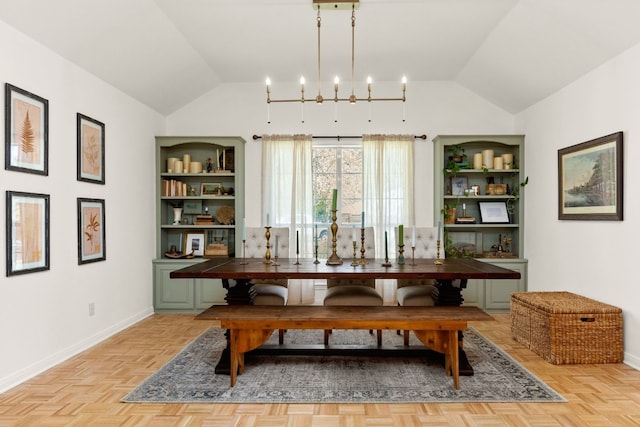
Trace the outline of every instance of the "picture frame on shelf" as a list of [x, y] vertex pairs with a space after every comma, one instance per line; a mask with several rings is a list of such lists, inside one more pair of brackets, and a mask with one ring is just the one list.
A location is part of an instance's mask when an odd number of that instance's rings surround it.
[[49, 224], [50, 196], [46, 194], [6, 191], [6, 227], [7, 231], [6, 246], [6, 275], [10, 276], [41, 271], [50, 270], [50, 235]]
[[206, 245], [205, 235], [202, 231], [197, 233], [187, 233], [185, 241], [185, 248], [184, 253], [187, 254], [193, 253], [194, 256], [204, 256], [204, 249]]
[[203, 207], [202, 200], [184, 200], [183, 209], [183, 213], [186, 214], [201, 214], [203, 211]]
[[5, 169], [10, 170], [48, 176], [48, 151], [49, 113], [48, 100], [11, 84], [5, 82]]
[[76, 128], [77, 126], [77, 180], [87, 182], [105, 185], [105, 124], [99, 121], [77, 112]]
[[465, 196], [465, 191], [468, 187], [468, 181], [467, 177], [451, 177], [451, 189], [452, 195], [457, 196]]
[[206, 235], [206, 245], [204, 251], [204, 256], [229, 256], [229, 235], [228, 230], [222, 229], [218, 229], [214, 230], [207, 230]]
[[558, 220], [600, 220], [623, 221], [623, 132], [617, 132], [612, 134], [558, 150]]
[[222, 188], [222, 184], [220, 183], [201, 183], [201, 196], [208, 195], [217, 195], [221, 193]]
[[106, 252], [105, 203], [105, 199], [77, 198], [78, 228], [78, 263], [79, 265], [106, 260]]
[[507, 208], [507, 205], [505, 201], [496, 201], [492, 202], [478, 202], [479, 212], [480, 210], [481, 223], [486, 224], [506, 224], [510, 223], [510, 220]]

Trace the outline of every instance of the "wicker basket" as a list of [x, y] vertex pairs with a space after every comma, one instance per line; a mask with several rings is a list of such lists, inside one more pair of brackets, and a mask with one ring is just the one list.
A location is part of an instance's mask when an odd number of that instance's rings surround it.
[[622, 309], [568, 292], [522, 292], [511, 294], [511, 329], [513, 338], [529, 348], [550, 363], [561, 364], [621, 363], [623, 359]]

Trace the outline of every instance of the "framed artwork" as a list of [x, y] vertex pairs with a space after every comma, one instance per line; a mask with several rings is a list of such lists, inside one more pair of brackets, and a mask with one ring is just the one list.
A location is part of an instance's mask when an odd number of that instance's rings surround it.
[[201, 183], [201, 195], [217, 195], [221, 193], [222, 185], [223, 184], [217, 183]]
[[199, 214], [203, 213], [202, 200], [197, 199], [199, 200], [186, 200], [184, 201], [183, 212], [185, 214]]
[[105, 125], [98, 121], [80, 113], [77, 113], [77, 180], [82, 181], [100, 184], [105, 184]]
[[465, 195], [465, 191], [468, 187], [468, 181], [466, 177], [452, 177], [451, 180], [451, 185], [452, 195], [461, 196]]
[[499, 202], [478, 202], [479, 209], [480, 211], [481, 221], [483, 224], [492, 223], [496, 224], [503, 223], [510, 223], [506, 202], [501, 201]]
[[101, 199], [77, 198], [78, 224], [78, 265], [106, 260], [105, 223], [105, 201]]
[[50, 270], [49, 233], [49, 195], [32, 193], [6, 191], [6, 226], [7, 230], [6, 249], [6, 275], [10, 276], [46, 270]]
[[563, 220], [623, 220], [623, 132], [618, 132], [606, 136], [558, 150], [558, 219]]
[[6, 82], [5, 87], [5, 169], [48, 176], [48, 100], [12, 85]]
[[205, 239], [205, 233], [188, 233], [186, 239], [185, 244], [185, 248], [184, 253], [187, 254], [193, 253], [194, 256], [204, 256], [204, 249], [206, 244]]

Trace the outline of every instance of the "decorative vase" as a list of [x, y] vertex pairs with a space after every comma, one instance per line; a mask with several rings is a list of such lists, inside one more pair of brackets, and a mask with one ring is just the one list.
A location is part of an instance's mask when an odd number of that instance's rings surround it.
[[179, 225], [181, 222], [182, 208], [180, 207], [175, 207], [173, 208], [174, 220], [173, 225]]

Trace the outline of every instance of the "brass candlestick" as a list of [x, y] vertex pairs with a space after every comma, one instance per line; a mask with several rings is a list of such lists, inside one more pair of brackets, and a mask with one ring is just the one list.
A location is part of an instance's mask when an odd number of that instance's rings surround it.
[[404, 265], [405, 263], [405, 259], [403, 254], [404, 252], [404, 245], [398, 245], [399, 249], [398, 250], [399, 253], [398, 258], [398, 265]]
[[243, 249], [242, 260], [241, 265], [245, 265], [249, 263], [246, 260], [246, 239], [243, 239], [242, 242], [242, 251]]
[[332, 222], [331, 226], [332, 238], [332, 253], [327, 260], [326, 265], [342, 265], [343, 263], [342, 259], [338, 256], [336, 252], [337, 242], [337, 236], [338, 226], [336, 222], [337, 218], [337, 210], [332, 210]]
[[356, 254], [357, 252], [357, 243], [355, 239], [353, 242], [353, 259], [351, 265], [352, 266], [358, 266], [359, 264]]
[[412, 264], [410, 265], [414, 266], [416, 265], [415, 260], [415, 246], [413, 246], [411, 247], [412, 251]]
[[315, 264], [319, 264], [318, 255], [318, 241], [316, 236], [315, 247], [315, 259], [313, 263]]
[[270, 247], [271, 249], [270, 240], [270, 231], [271, 227], [269, 226], [265, 226], [265, 230], [266, 248], [264, 260], [263, 262], [266, 264], [270, 264], [271, 262], [271, 254]]
[[365, 228], [361, 228], [361, 248], [360, 250], [361, 256], [359, 264], [361, 265], [365, 265], [368, 263], [365, 258], [365, 251], [366, 253], [365, 244]]
[[436, 259], [434, 262], [435, 265], [442, 265], [443, 263], [443, 262], [440, 258], [440, 247], [441, 241], [438, 239], [436, 243]]

